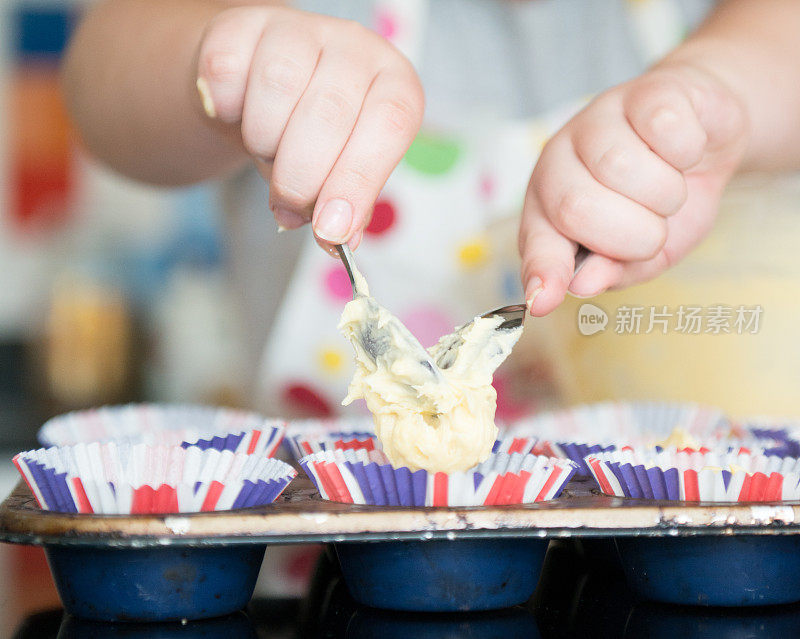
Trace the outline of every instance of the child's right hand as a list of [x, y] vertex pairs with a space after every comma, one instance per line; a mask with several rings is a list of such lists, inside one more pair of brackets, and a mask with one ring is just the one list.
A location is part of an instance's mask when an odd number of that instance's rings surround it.
[[294, 229], [313, 219], [314, 232], [323, 245], [347, 242], [356, 247], [381, 189], [414, 138], [422, 121], [424, 102], [421, 84], [410, 62], [386, 40], [357, 23], [289, 9], [259, 6], [229, 8], [215, 17], [207, 27], [198, 50], [197, 85], [206, 114], [225, 123], [240, 125], [243, 146], [253, 157], [263, 177], [270, 182], [270, 206], [280, 227]]

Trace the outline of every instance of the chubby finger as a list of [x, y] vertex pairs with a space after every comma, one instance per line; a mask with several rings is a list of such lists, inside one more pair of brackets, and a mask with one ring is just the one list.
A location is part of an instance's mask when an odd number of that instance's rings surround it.
[[321, 188], [314, 210], [312, 223], [316, 236], [325, 242], [336, 244], [348, 241], [367, 225], [376, 199], [393, 169], [397, 165], [415, 137], [421, 124], [424, 107], [423, 93], [417, 77], [410, 67], [386, 68], [373, 79], [352, 133]]
[[287, 122], [304, 92], [315, 70], [321, 49], [320, 45], [313, 35], [299, 29], [290, 21], [277, 21], [266, 28], [256, 47], [248, 77], [242, 115], [241, 130], [244, 146], [252, 156], [266, 160], [273, 160]]
[[270, 186], [270, 200], [274, 209], [297, 214], [310, 220], [313, 208], [323, 185], [351, 135], [366, 95], [375, 74], [372, 68], [356, 58], [354, 53], [334, 47], [323, 51], [313, 76], [291, 115], [280, 140], [276, 154]]
[[239, 7], [220, 13], [209, 25], [205, 33], [198, 53], [197, 70], [197, 88], [201, 98], [203, 107], [207, 115], [227, 123], [235, 123], [241, 120], [245, 94], [249, 72], [254, 52], [261, 37], [267, 17], [266, 10], [253, 7]]
[[659, 156], [680, 172], [689, 170], [701, 161], [708, 141], [707, 133], [701, 123], [688, 92], [683, 83], [662, 74], [649, 78], [642, 78], [626, 93], [624, 101], [625, 114], [636, 132], [647, 145]]
[[526, 303], [531, 314], [535, 316], [543, 316], [555, 309], [563, 300], [574, 271], [576, 245], [557, 231], [544, 214], [534, 193], [529, 189], [519, 233], [519, 248], [522, 261], [521, 274]]
[[589, 117], [576, 117], [572, 139], [575, 152], [591, 174], [599, 183], [662, 216], [675, 214], [686, 199], [687, 191], [685, 180], [680, 172], [654, 152], [633, 129], [625, 117], [618, 100], [597, 101]]
[[640, 204], [606, 187], [597, 181], [577, 156], [570, 141], [562, 136], [558, 140], [554, 138], [547, 146], [533, 174], [532, 182], [543, 211], [558, 232], [592, 251], [617, 260], [632, 261], [648, 259], [658, 252], [666, 239], [666, 220]]

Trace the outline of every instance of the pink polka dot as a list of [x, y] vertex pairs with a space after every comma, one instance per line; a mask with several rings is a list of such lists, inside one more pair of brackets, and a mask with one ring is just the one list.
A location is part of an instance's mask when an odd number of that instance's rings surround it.
[[326, 291], [333, 300], [340, 301], [346, 301], [352, 298], [352, 287], [348, 276], [344, 268], [341, 264], [336, 264], [329, 267], [324, 276], [324, 286]]
[[490, 200], [494, 194], [496, 189], [496, 185], [494, 177], [490, 173], [485, 173], [480, 177], [479, 190], [480, 196], [485, 200]]
[[381, 199], [375, 203], [371, 220], [365, 231], [368, 235], [377, 236], [387, 233], [394, 225], [396, 220], [395, 206], [389, 200]]
[[405, 325], [417, 338], [424, 347], [429, 347], [436, 343], [440, 337], [453, 331], [455, 325], [449, 316], [435, 308], [429, 307], [418, 308], [413, 309], [402, 316], [401, 320]]
[[528, 412], [527, 407], [516, 400], [511, 391], [509, 382], [502, 374], [498, 375], [496, 374], [492, 383], [497, 393], [497, 401], [496, 418], [502, 421], [512, 421], [520, 418]]
[[398, 22], [397, 17], [386, 9], [377, 9], [375, 16], [375, 30], [378, 34], [387, 39], [390, 40], [396, 36], [398, 31]]

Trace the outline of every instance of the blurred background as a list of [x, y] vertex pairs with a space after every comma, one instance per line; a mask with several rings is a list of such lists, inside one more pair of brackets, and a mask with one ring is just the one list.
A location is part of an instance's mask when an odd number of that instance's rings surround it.
[[226, 314], [232, 305], [219, 303], [227, 296], [221, 274], [223, 255], [214, 184], [179, 190], [160, 190], [131, 183], [102, 169], [83, 154], [66, 117], [59, 91], [58, 62], [80, 9], [79, 1], [1, 0], [0, 5], [0, 71], [2, 99], [0, 110], [0, 339], [0, 447], [17, 450], [34, 444], [34, 432], [46, 417], [72, 408], [142, 399], [175, 400], [240, 405], [243, 400], [237, 378], [236, 320]]
[[[109, 172], [84, 154], [65, 114], [59, 91], [58, 62], [83, 3], [78, 0], [0, 0], [0, 450], [15, 451], [35, 445], [35, 430], [51, 415], [77, 408], [138, 400], [195, 402], [236, 406], [250, 405], [241, 319], [231, 286], [226, 284], [226, 246], [218, 186], [212, 183], [184, 189], [160, 189], [136, 184]], [[582, 301], [571, 298], [549, 318], [529, 322], [523, 340], [495, 381], [502, 392], [497, 414], [503, 419], [559, 405], [607, 399], [667, 399], [715, 404], [735, 415], [799, 415], [800, 341], [794, 328], [800, 315], [800, 300], [794, 292], [800, 279], [796, 248], [800, 234], [800, 180], [795, 176], [750, 176], [729, 187], [715, 231], [691, 257], [655, 282], [591, 300], [609, 317], [606, 329], [590, 336], [580, 333], [577, 320]], [[512, 218], [489, 229], [481, 242], [482, 255], [499, 256], [503, 272], [493, 273], [499, 260], [472, 260], [468, 276], [477, 308], [490, 308], [500, 276], [516, 273], [516, 224]], [[725, 331], [682, 332], [676, 328], [679, 307], [700, 307], [705, 317], [713, 306], [761, 308], [757, 331], [737, 330], [732, 315]], [[639, 331], [617, 330], [620, 308], [640, 308], [643, 315]], [[650, 311], [669, 310], [669, 330], [648, 330]], [[0, 465], [11, 481], [10, 465]]]

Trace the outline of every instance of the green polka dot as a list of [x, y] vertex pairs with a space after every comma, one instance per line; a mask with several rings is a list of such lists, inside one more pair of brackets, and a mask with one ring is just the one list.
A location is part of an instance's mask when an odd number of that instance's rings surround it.
[[462, 151], [458, 143], [453, 140], [429, 135], [421, 132], [415, 139], [404, 158], [404, 162], [414, 169], [426, 175], [441, 175], [452, 169], [456, 163]]

